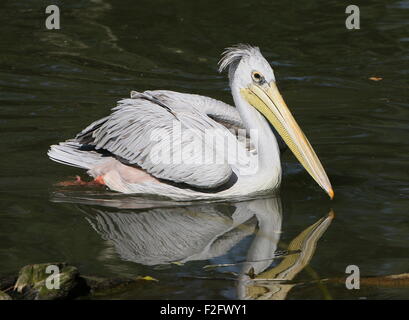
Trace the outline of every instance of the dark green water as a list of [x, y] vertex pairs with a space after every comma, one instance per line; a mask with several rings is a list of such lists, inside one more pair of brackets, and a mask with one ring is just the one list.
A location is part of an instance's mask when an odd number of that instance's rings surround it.
[[[252, 290], [240, 275], [249, 266], [244, 264], [208, 269], [202, 268], [210, 264], [233, 263], [252, 259], [256, 253], [269, 259], [276, 244], [281, 251], [299, 234], [317, 222], [321, 229], [311, 229], [304, 249], [310, 256], [307, 264], [285, 278], [294, 284], [285, 295], [271, 297], [293, 299], [408, 299], [409, 287], [380, 287], [361, 283], [361, 290], [347, 290], [343, 284], [331, 282], [319, 284], [311, 280], [344, 278], [347, 265], [358, 265], [362, 277], [402, 274], [409, 271], [409, 80], [409, 1], [367, 1], [361, 6], [361, 30], [349, 31], [344, 27], [346, 3], [339, 1], [262, 1], [258, 3], [225, 1], [124, 1], [102, 0], [52, 1], [61, 8], [61, 30], [46, 30], [44, 25], [46, 1], [27, 0], [23, 1], [3, 0], [0, 4], [0, 132], [1, 166], [0, 179], [0, 275], [14, 272], [26, 264], [55, 261], [66, 261], [79, 267], [82, 273], [113, 277], [151, 275], [160, 281], [144, 283], [139, 289], [120, 294], [121, 298], [235, 299], [242, 297], [240, 292]], [[197, 204], [187, 207], [120, 196], [97, 188], [62, 189], [54, 186], [56, 182], [72, 177], [82, 171], [51, 162], [46, 155], [49, 145], [70, 138], [92, 121], [106, 115], [119, 99], [127, 96], [131, 90], [164, 89], [201, 94], [231, 102], [226, 76], [217, 73], [216, 65], [223, 48], [240, 42], [258, 45], [272, 64], [281, 90], [289, 106], [322, 160], [335, 191], [335, 200], [330, 201], [288, 151], [284, 156], [284, 173], [280, 199], [263, 199], [239, 203]], [[283, 259], [253, 264], [254, 269], [272, 270]], [[332, 207], [336, 215], [332, 222], [322, 222]], [[382, 77], [382, 81], [369, 81], [369, 77]], [[266, 286], [264, 292], [272, 292], [276, 289]], [[173, 261], [184, 261], [184, 265], [168, 263]]]

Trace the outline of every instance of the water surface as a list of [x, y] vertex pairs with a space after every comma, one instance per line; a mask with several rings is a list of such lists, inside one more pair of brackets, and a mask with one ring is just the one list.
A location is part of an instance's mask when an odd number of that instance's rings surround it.
[[[149, 275], [160, 281], [143, 284], [143, 290], [130, 290], [116, 297], [131, 299], [156, 298], [235, 299], [239, 298], [302, 299], [405, 299], [409, 297], [409, 288], [362, 285], [360, 290], [347, 290], [343, 284], [332, 282], [321, 283], [314, 280], [344, 278], [346, 266], [353, 264], [359, 266], [362, 277], [395, 275], [409, 272], [409, 218], [408, 213], [409, 181], [408, 159], [409, 149], [409, 52], [409, 1], [368, 1], [361, 5], [361, 30], [347, 31], [344, 24], [346, 3], [335, 1], [298, 2], [286, 1], [235, 2], [231, 1], [137, 1], [83, 0], [71, 4], [54, 0], [61, 10], [61, 30], [44, 30], [46, 0], [26, 1], [2, 1], [0, 5], [2, 20], [0, 43], [0, 147], [2, 151], [0, 181], [0, 274], [14, 273], [25, 264], [55, 261], [66, 261], [79, 267], [81, 273], [110, 277]], [[187, 206], [141, 198], [124, 197], [98, 188], [61, 189], [53, 185], [81, 171], [54, 163], [45, 156], [49, 145], [70, 138], [95, 119], [105, 116], [120, 98], [128, 96], [131, 90], [164, 89], [207, 95], [232, 103], [226, 76], [218, 74], [216, 65], [223, 48], [241, 42], [258, 45], [275, 70], [280, 88], [289, 106], [322, 160], [335, 190], [335, 200], [331, 202], [289, 152], [283, 155], [284, 174], [280, 197], [216, 203], [195, 203]], [[285, 274], [277, 272], [280, 262], [289, 283], [281, 284], [271, 281], [262, 284], [249, 281], [247, 274], [251, 269], [270, 279]], [[299, 252], [285, 252], [294, 239], [303, 240], [299, 248], [308, 259], [301, 261]], [[231, 264], [210, 269], [206, 265]], [[382, 81], [370, 81], [369, 77], [382, 77]], [[284, 256], [274, 257], [276, 250]]]

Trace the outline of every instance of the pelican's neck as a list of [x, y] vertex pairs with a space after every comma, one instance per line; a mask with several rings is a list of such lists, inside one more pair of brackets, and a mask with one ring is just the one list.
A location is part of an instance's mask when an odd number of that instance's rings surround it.
[[255, 145], [258, 157], [258, 168], [256, 176], [262, 176], [266, 180], [270, 179], [271, 180], [277, 179], [277, 183], [279, 183], [281, 178], [281, 173], [280, 152], [276, 138], [267, 121], [259, 112], [246, 101], [245, 101], [240, 92], [240, 88], [233, 83], [231, 85], [231, 89], [235, 105], [239, 113], [247, 131], [252, 137], [255, 132], [257, 139]]

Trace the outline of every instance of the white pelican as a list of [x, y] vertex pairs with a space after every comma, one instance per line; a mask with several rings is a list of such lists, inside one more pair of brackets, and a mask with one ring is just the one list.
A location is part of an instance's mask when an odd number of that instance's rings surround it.
[[[120, 100], [110, 115], [91, 124], [73, 139], [51, 146], [48, 155], [54, 161], [88, 170], [88, 174], [112, 190], [129, 194], [144, 194], [164, 196], [177, 200], [241, 197], [280, 188], [281, 176], [280, 152], [274, 130], [279, 134], [296, 157], [317, 183], [333, 198], [334, 193], [326, 173], [309, 142], [296, 122], [278, 90], [273, 70], [258, 48], [242, 44], [226, 49], [219, 63], [219, 72], [227, 68], [235, 107], [205, 96], [161, 90], [131, 93], [131, 98]], [[250, 138], [250, 147], [231, 131], [232, 127], [245, 129], [256, 134], [257, 139]], [[222, 161], [198, 161], [197, 146], [204, 148], [200, 153], [212, 152], [217, 155], [223, 153]], [[219, 151], [227, 139], [228, 151]], [[164, 151], [169, 153], [171, 157], [160, 158]], [[236, 157], [235, 162], [230, 159], [231, 155]], [[175, 156], [177, 152], [182, 153], [181, 157]], [[175, 134], [179, 125], [180, 134]]]

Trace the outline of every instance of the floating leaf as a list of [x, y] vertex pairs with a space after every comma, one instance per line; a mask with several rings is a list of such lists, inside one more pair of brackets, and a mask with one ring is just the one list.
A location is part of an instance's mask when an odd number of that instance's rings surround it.
[[138, 280], [154, 281], [158, 281], [156, 282], [160, 281], [158, 280], [157, 279], [150, 276], [145, 276], [141, 277], [137, 277]]

